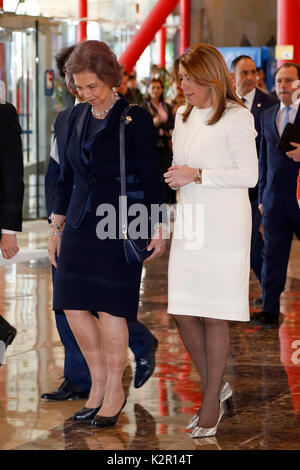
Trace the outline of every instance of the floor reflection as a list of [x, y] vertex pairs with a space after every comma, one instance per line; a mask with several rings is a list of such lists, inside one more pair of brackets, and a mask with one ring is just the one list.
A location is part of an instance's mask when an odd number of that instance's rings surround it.
[[[172, 317], [166, 314], [167, 255], [143, 268], [139, 317], [154, 333], [159, 341], [156, 370], [152, 378], [140, 389], [134, 389], [132, 383], [135, 365], [132, 353], [128, 351], [128, 364], [123, 380], [129, 400], [115, 428], [104, 430], [94, 429], [90, 426], [74, 423], [70, 416], [84, 404], [83, 400], [59, 403], [42, 401], [39, 397], [42, 392], [56, 389], [60, 382], [63, 369], [64, 352], [59, 339], [51, 309], [52, 293], [50, 265], [46, 259], [37, 260], [0, 267], [0, 313], [17, 327], [18, 333], [14, 343], [7, 349], [6, 364], [0, 368], [0, 449], [117, 450], [155, 450], [296, 449], [300, 449], [300, 256], [299, 243], [294, 241], [290, 260], [286, 289], [281, 298], [282, 323], [279, 330], [261, 330], [248, 324], [231, 323], [231, 345], [226, 372], [226, 379], [231, 383], [234, 393], [226, 405], [226, 412], [216, 437], [194, 440], [185, 429], [185, 424], [202, 403], [202, 387], [197, 374], [179, 337]], [[22, 248], [45, 249], [47, 238], [47, 231], [43, 225], [40, 231], [23, 233], [21, 239]], [[252, 311], [256, 311], [251, 300], [260, 294], [256, 278], [251, 274], [250, 285], [250, 303]]]

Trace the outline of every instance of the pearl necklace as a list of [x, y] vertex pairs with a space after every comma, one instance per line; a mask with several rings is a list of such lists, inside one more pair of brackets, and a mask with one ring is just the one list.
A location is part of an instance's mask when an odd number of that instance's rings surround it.
[[94, 111], [94, 107], [91, 108], [91, 111], [94, 117], [100, 117], [106, 114], [112, 109], [116, 102], [119, 96], [118, 95], [116, 92], [114, 92], [115, 96], [115, 100], [107, 109], [103, 111], [98, 113]]

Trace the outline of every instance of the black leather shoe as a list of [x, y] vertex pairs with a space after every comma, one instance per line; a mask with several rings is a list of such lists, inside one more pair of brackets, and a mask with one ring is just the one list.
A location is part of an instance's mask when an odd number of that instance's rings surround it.
[[279, 327], [279, 316], [268, 312], [262, 311], [261, 312], [251, 315], [250, 322], [251, 325], [261, 326], [264, 329], [275, 329]]
[[111, 417], [108, 417], [96, 415], [91, 424], [92, 426], [100, 428], [105, 428], [114, 426], [117, 422], [119, 416], [122, 410], [125, 406], [127, 401], [126, 397], [121, 408], [117, 414]]
[[17, 333], [16, 329], [11, 325], [0, 315], [0, 340], [4, 342], [6, 347], [12, 343]]
[[158, 344], [157, 339], [150, 350], [143, 356], [136, 360], [136, 368], [134, 380], [134, 387], [139, 388], [150, 378], [154, 371], [155, 367], [155, 354]]
[[72, 417], [74, 421], [81, 421], [79, 422], [91, 421], [96, 415], [100, 409], [102, 405], [102, 402], [101, 405], [95, 408], [89, 408], [85, 407], [81, 408], [78, 412], [74, 413]]
[[6, 351], [7, 346], [11, 344], [13, 341], [17, 333], [17, 330], [11, 325], [0, 315], [0, 367], [4, 361], [5, 349]]
[[58, 401], [74, 400], [79, 399], [88, 398], [89, 396], [89, 392], [85, 392], [80, 389], [80, 388], [73, 384], [69, 381], [65, 379], [57, 390], [53, 392], [46, 393], [42, 393], [40, 397], [43, 399]]

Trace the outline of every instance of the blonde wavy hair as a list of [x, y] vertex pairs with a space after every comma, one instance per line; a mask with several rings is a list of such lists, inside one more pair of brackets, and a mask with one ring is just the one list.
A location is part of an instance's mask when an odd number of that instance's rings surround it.
[[[175, 60], [174, 67], [174, 77], [180, 86], [179, 73], [179, 64], [183, 66], [188, 76], [192, 82], [201, 86], [209, 88], [211, 92], [213, 112], [207, 122], [207, 125], [215, 124], [222, 116], [226, 108], [226, 102], [230, 101], [240, 106], [245, 107], [243, 103], [240, 101], [235, 92], [231, 76], [229, 72], [225, 61], [222, 55], [214, 46], [203, 43], [189, 46], [189, 48], [185, 53]], [[193, 105], [187, 104], [186, 108], [182, 115], [183, 122], [186, 122], [193, 108]]]

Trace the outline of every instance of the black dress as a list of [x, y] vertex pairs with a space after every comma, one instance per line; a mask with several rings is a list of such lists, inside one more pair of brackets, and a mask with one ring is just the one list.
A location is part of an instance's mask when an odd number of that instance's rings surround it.
[[[72, 170], [74, 174], [74, 181], [70, 205], [67, 214], [55, 279], [53, 309], [101, 311], [133, 321], [137, 318], [142, 263], [128, 264], [124, 255], [123, 241], [120, 237], [99, 239], [96, 232], [98, 223], [104, 218], [96, 214], [99, 204], [109, 204], [115, 208], [117, 220], [120, 194], [119, 146], [118, 140], [119, 118], [127, 102], [122, 98], [116, 104], [107, 117], [103, 120], [97, 120], [91, 117], [91, 112], [87, 113], [81, 136], [76, 133], [77, 118], [70, 120], [71, 136], [65, 158], [68, 162], [62, 172], [58, 200], [62, 200], [61, 194], [68, 191], [62, 186], [69, 183], [68, 173]], [[159, 187], [158, 157], [155, 152], [153, 128], [149, 134], [149, 120], [146, 118], [142, 109], [134, 111], [138, 115], [142, 110], [142, 116], [133, 117], [134, 125], [126, 135], [126, 161], [128, 181], [135, 180], [133, 184], [128, 183], [128, 200], [134, 203], [144, 196], [144, 202], [162, 203], [163, 199]], [[149, 139], [148, 145], [153, 159], [150, 174], [148, 163], [144, 169], [142, 160], [143, 136], [135, 134], [139, 131], [133, 127], [141, 125], [148, 127], [148, 132], [143, 137]], [[85, 206], [79, 223], [75, 222], [77, 209], [81, 211], [80, 200], [85, 200]], [[54, 212], [59, 214], [63, 213], [63, 204], [57, 201]], [[88, 183], [88, 193], [79, 176], [85, 172]], [[76, 159], [75, 145], [80, 146], [80, 154]], [[152, 194], [152, 201], [146, 201], [146, 193]], [[75, 108], [82, 106], [84, 113], [88, 105], [79, 105]], [[140, 181], [150, 176], [151, 181]], [[76, 111], [80, 119], [80, 112]]]

